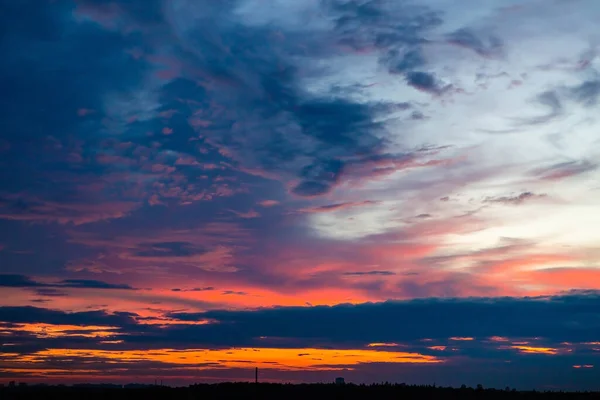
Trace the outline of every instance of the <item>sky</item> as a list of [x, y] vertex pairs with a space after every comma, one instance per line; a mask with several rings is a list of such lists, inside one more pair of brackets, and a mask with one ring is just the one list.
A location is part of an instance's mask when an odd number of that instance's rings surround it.
[[229, 380], [253, 380], [256, 366], [263, 382], [329, 382], [339, 375], [354, 383], [389, 382], [551, 389], [599, 389], [600, 349], [600, 112], [600, 2], [594, 0], [126, 0], [0, 0], [0, 382], [14, 380], [51, 383], [163, 381], [172, 385]]

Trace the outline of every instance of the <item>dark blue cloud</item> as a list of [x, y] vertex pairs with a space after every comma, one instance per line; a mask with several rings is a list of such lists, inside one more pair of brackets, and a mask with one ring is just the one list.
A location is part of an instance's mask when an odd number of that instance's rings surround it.
[[19, 307], [0, 307], [0, 321], [7, 323], [41, 323], [61, 325], [85, 325], [108, 326], [126, 327], [135, 325], [135, 318], [136, 314], [125, 312], [108, 313], [104, 311], [93, 311], [75, 312], [71, 313], [62, 311], [28, 306], [23, 306]]
[[[113, 284], [97, 280], [81, 279], [67, 279], [54, 283], [45, 283], [34, 280], [26, 276], [13, 274], [0, 274], [0, 287], [27, 288], [66, 288], [99, 289], [118, 289], [133, 290], [131, 286], [124, 284]], [[44, 291], [38, 291], [38, 293], [44, 293]]]
[[197, 254], [202, 254], [206, 252], [206, 250], [198, 248], [192, 244], [187, 242], [160, 242], [156, 243], [145, 243], [138, 245], [139, 249], [134, 254], [141, 257], [185, 257]]
[[406, 74], [406, 79], [408, 84], [420, 90], [434, 94], [439, 94], [442, 92], [442, 88], [438, 82], [433, 74], [425, 72], [419, 71], [412, 71]]
[[386, 67], [391, 74], [404, 74], [408, 84], [422, 90], [432, 93], [439, 94], [441, 89], [431, 74], [420, 72], [427, 64], [424, 54], [424, 45], [431, 43], [427, 36], [429, 32], [442, 24], [443, 20], [441, 13], [424, 6], [419, 6], [387, 1], [341, 1], [333, 0], [327, 2], [336, 17], [336, 29], [340, 37], [340, 43], [357, 51], [375, 49], [379, 52], [380, 63]]
[[31, 279], [31, 278], [22, 275], [10, 274], [2, 274], [0, 277], [0, 286], [7, 287], [40, 287], [44, 285]]
[[[101, 338], [61, 337], [38, 338], [29, 333], [15, 331], [7, 337], [13, 345], [9, 350], [30, 353], [46, 348], [101, 349], [117, 351], [121, 350], [252, 347], [307, 348], [367, 348], [367, 343], [382, 342], [391, 343], [387, 350], [406, 351], [434, 355], [445, 360], [444, 364], [422, 367], [411, 365], [406, 371], [414, 382], [434, 374], [443, 381], [456, 385], [457, 381], [473, 374], [472, 368], [495, 370], [499, 380], [506, 380], [512, 373], [504, 367], [522, 368], [524, 373], [546, 367], [548, 371], [573, 371], [572, 365], [597, 364], [597, 355], [585, 342], [597, 341], [600, 294], [591, 291], [569, 293], [555, 297], [509, 298], [428, 299], [397, 302], [372, 303], [309, 307], [285, 307], [240, 311], [217, 310], [198, 313], [173, 312], [162, 317], [170, 320], [170, 324], [161, 327], [135, 322], [145, 319], [131, 313], [111, 313], [96, 311], [70, 313], [33, 307], [0, 307], [0, 324], [10, 332], [12, 324], [29, 323], [110, 326], [118, 327], [119, 343], [103, 343]], [[536, 348], [563, 348], [567, 345], [571, 350], [554, 355], [521, 353], [514, 347], [520, 344]], [[382, 365], [378, 367], [356, 366], [356, 380], [368, 379], [362, 374], [372, 369], [398, 373], [402, 365]], [[547, 380], [536, 380], [529, 376], [522, 380], [511, 380], [512, 385], [533, 385], [548, 384]], [[210, 322], [202, 325], [180, 325], [177, 321], [201, 321]], [[167, 369], [168, 363], [154, 366]], [[498, 380], [489, 380], [489, 384], [498, 385]], [[138, 365], [141, 374], [147, 366]], [[461, 337], [474, 337], [469, 342]]]
[[357, 50], [373, 47], [388, 51], [396, 51], [400, 49], [409, 49], [417, 47], [429, 41], [424, 36], [426, 32], [440, 25], [443, 21], [439, 13], [424, 6], [415, 6], [389, 1], [358, 1], [330, 0], [325, 2], [336, 17], [336, 29], [341, 36], [340, 41], [344, 44], [352, 47]]
[[393, 73], [403, 73], [412, 71], [419, 68], [423, 66], [426, 62], [423, 55], [421, 50], [417, 49], [412, 49], [402, 55], [398, 54], [399, 52], [395, 50], [391, 51], [389, 55], [390, 59], [389, 64], [390, 62], [389, 70]]
[[[164, 327], [136, 323], [137, 315], [130, 313], [108, 313], [104, 311], [77, 312], [73, 313], [33, 307], [0, 307], [0, 323], [38, 323], [113, 326], [121, 327], [123, 343], [120, 348], [136, 349], [145, 346], [156, 348], [267, 346], [356, 348], [375, 342], [409, 344], [419, 352], [432, 352], [426, 346], [443, 344], [449, 346], [460, 344], [464, 355], [482, 356], [490, 352], [494, 353], [506, 343], [489, 341], [491, 337], [505, 337], [512, 341], [528, 341], [527, 346], [550, 347], [561, 347], [564, 342], [576, 344], [597, 341], [600, 295], [595, 292], [576, 292], [553, 297], [507, 298], [428, 299], [349, 305], [298, 307], [284, 307], [243, 311], [216, 310], [197, 313], [174, 312], [164, 315], [173, 322]], [[176, 321], [210, 321], [201, 325], [178, 325]], [[451, 341], [453, 337], [475, 337], [473, 342]], [[225, 291], [226, 294], [245, 295], [243, 292]], [[581, 349], [576, 354], [594, 355]], [[434, 342], [423, 342], [424, 338]]]
[[304, 196], [309, 197], [322, 195], [327, 193], [331, 190], [331, 186], [325, 183], [317, 181], [303, 181], [293, 188], [292, 192], [300, 196]]
[[129, 290], [134, 289], [130, 286], [125, 284], [113, 284], [101, 281], [96, 280], [84, 279], [67, 279], [59, 282], [57, 285], [61, 287], [74, 288], [100, 289], [122, 289]]
[[[597, 323], [590, 317], [598, 314], [599, 295], [595, 292], [566, 294], [554, 297], [527, 298], [435, 299], [349, 305], [305, 307], [286, 307], [248, 311], [209, 311], [202, 313], [170, 313], [171, 318], [189, 321], [204, 319], [212, 320], [219, 323], [195, 327], [199, 339], [206, 335], [214, 337], [231, 334], [233, 330], [247, 338], [264, 336], [296, 338], [311, 341], [325, 338], [332, 343], [355, 342], [398, 342], [419, 340], [424, 338], [445, 339], [452, 337], [471, 337], [484, 338], [494, 336], [521, 337], [541, 337], [555, 343], [566, 341], [594, 341], [596, 336]], [[403, 329], [408, 323], [411, 329]]]

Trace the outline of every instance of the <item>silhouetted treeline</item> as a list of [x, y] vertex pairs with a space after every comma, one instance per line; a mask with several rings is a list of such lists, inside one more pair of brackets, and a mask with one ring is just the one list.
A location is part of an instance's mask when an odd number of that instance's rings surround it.
[[59, 386], [0, 388], [0, 400], [80, 400], [190, 400], [221, 399], [333, 399], [366, 399], [371, 400], [388, 399], [417, 400], [454, 399], [517, 399], [521, 400], [538, 399], [600, 399], [600, 392], [553, 392], [504, 390], [477, 388], [451, 388], [397, 384], [356, 385], [314, 384], [224, 383], [220, 384], [203, 384], [193, 385], [186, 388], [152, 387], [136, 387], [118, 388], [111, 385], [99, 386], [59, 387]]

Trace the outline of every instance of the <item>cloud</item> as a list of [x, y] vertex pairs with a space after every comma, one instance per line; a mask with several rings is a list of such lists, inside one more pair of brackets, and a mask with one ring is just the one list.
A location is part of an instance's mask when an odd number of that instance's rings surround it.
[[126, 216], [138, 207], [138, 203], [121, 201], [106, 203], [78, 203], [58, 202], [35, 199], [18, 199], [14, 198], [10, 200], [6, 199], [4, 201], [0, 200], [0, 218], [9, 220], [39, 222], [53, 222], [61, 224], [70, 224], [79, 225], [120, 218]]
[[[113, 363], [128, 362], [127, 372], [147, 373], [148, 363], [155, 363], [152, 368], [172, 369], [173, 355], [186, 356], [174, 363], [179, 366], [190, 364], [208, 369], [223, 365], [234, 369], [236, 360], [260, 362], [271, 359], [276, 364], [260, 367], [275, 372], [289, 369], [297, 361], [291, 361], [282, 365], [277, 364], [286, 353], [303, 359], [312, 356], [320, 360], [299, 360], [304, 371], [312, 367], [326, 370], [332, 366], [356, 367], [356, 373], [370, 371], [369, 362], [383, 369], [396, 363], [437, 362], [449, 365], [459, 375], [447, 379], [463, 379], [475, 365], [503, 365], [506, 360], [511, 361], [512, 370], [501, 372], [502, 377], [509, 376], [515, 365], [528, 368], [541, 362], [555, 365], [592, 365], [596, 356], [589, 348], [596, 337], [597, 327], [592, 316], [597, 313], [600, 296], [595, 291], [567, 293], [552, 297], [440, 299], [426, 299], [396, 302], [345, 304], [334, 306], [264, 308], [252, 310], [214, 310], [200, 313], [178, 312], [167, 313], [164, 317], [169, 323], [156, 326], [134, 321], [140, 316], [130, 313], [111, 313], [96, 311], [70, 313], [33, 307], [0, 307], [0, 323], [18, 324], [1, 328], [10, 332], [11, 352], [20, 351], [24, 355], [10, 356], [7, 361], [8, 368], [17, 367], [20, 357], [34, 356], [45, 362], [60, 362], [60, 357], [69, 357], [71, 369], [78, 370], [78, 359], [86, 359], [85, 370], [103, 371], [97, 360], [104, 366], [109, 359]], [[64, 331], [65, 337], [39, 336], [32, 344], [30, 336], [22, 331], [26, 324], [50, 324], [47, 329], [72, 329]], [[98, 327], [116, 327], [109, 332], [119, 340], [107, 340], [102, 337], [75, 337], [78, 331], [66, 326], [78, 326], [98, 333]], [[210, 365], [197, 364], [199, 359], [206, 359], [209, 353], [219, 358]], [[380, 344], [393, 347], [366, 353], [362, 351]], [[360, 354], [366, 357], [364, 363], [354, 364]], [[135, 356], [141, 352], [147, 355], [143, 360]], [[434, 368], [419, 373], [434, 373]]]
[[[113, 284], [97, 280], [77, 279], [66, 279], [51, 283], [47, 283], [34, 280], [27, 276], [11, 274], [0, 274], [0, 286], [6, 287], [23, 288], [59, 288], [104, 289], [134, 290], [131, 286], [124, 284]], [[44, 289], [48, 291], [52, 289]], [[47, 291], [43, 293], [51, 293]]]
[[333, 212], [347, 209], [351, 208], [371, 205], [378, 204], [378, 202], [372, 201], [363, 201], [359, 202], [351, 202], [332, 204], [327, 205], [308, 208], [300, 209], [299, 212], [310, 213], [314, 213]]
[[233, 210], [228, 210], [230, 211], [236, 215], [241, 218], [248, 219], [256, 218], [260, 216], [260, 215], [257, 211], [253, 210], [250, 210], [246, 212], [241, 212]]
[[197, 287], [199, 288], [183, 289], [179, 288], [175, 288], [171, 289], [171, 291], [178, 292], [197, 292], [212, 291], [216, 289], [213, 287]]
[[0, 321], [10, 323], [41, 323], [59, 325], [86, 325], [126, 327], [135, 325], [134, 314], [126, 312], [108, 313], [104, 311], [98, 311], [68, 312], [28, 306], [12, 307], [5, 307], [0, 307]]
[[429, 214], [425, 213], [422, 214], [420, 214], [416, 216], [414, 217], [420, 219], [425, 219], [433, 217]]
[[462, 28], [447, 35], [448, 43], [469, 49], [484, 57], [490, 57], [498, 55], [502, 52], [503, 44], [499, 38], [492, 36], [489, 37], [485, 40], [479, 37], [472, 31], [466, 28]]
[[433, 94], [440, 94], [446, 89], [436, 80], [435, 76], [430, 73], [418, 71], [412, 71], [406, 74], [406, 79], [408, 84], [419, 90]]
[[54, 288], [48, 287], [39, 287], [34, 290], [35, 293], [40, 296], [45, 297], [67, 297], [68, 295], [66, 292], [58, 290]]
[[573, 96], [576, 100], [589, 107], [593, 106], [597, 104], [600, 97], [600, 81], [596, 80], [591, 80], [585, 82], [571, 90]]
[[7, 287], [40, 287], [44, 285], [35, 281], [28, 277], [22, 275], [6, 274], [0, 274], [0, 286]]
[[99, 289], [122, 289], [129, 290], [134, 289], [130, 286], [125, 284], [112, 284], [101, 281], [96, 280], [78, 279], [68, 279], [60, 281], [58, 285], [62, 287], [76, 288]]
[[535, 102], [549, 110], [545, 115], [528, 118], [522, 118], [518, 123], [522, 125], [530, 125], [532, 126], [546, 124], [556, 119], [563, 114], [564, 110], [563, 104], [560, 97], [556, 91], [545, 91], [535, 97]]
[[[250, 231], [235, 223], [224, 223], [209, 223], [200, 228], [184, 229], [133, 231], [128, 233], [119, 231], [106, 235], [93, 230], [89, 232], [72, 232], [70, 240], [74, 243], [86, 246], [102, 255], [101, 262], [107, 267], [123, 271], [147, 267], [147, 263], [154, 263], [166, 266], [176, 265], [182, 267], [187, 267], [191, 266], [208, 271], [227, 271], [231, 272], [236, 270], [234, 264], [236, 251], [240, 250], [251, 242]], [[85, 268], [87, 260], [81, 268]], [[232, 246], [233, 241], [236, 245]]]
[[[218, 337], [232, 328], [250, 338], [259, 336], [301, 338], [310, 342], [325, 338], [332, 343], [357, 342], [369, 343], [378, 342], [406, 342], [424, 338], [445, 339], [452, 337], [473, 337], [477, 338], [497, 336], [518, 337], [542, 337], [555, 343], [566, 341], [580, 342], [594, 339], [596, 325], [586, 317], [587, 313], [594, 313], [600, 298], [597, 292], [579, 292], [552, 297], [515, 298], [425, 299], [399, 302], [369, 303], [354, 305], [347, 304], [334, 306], [294, 307], [284, 307], [251, 311], [209, 311], [202, 313], [173, 313], [168, 315], [172, 318], [187, 321], [208, 319], [219, 323], [198, 327], [199, 330]], [[356, 326], [356, 321], [370, 321], [363, 329]], [[326, 325], [314, 323], [310, 321], [330, 321]], [[401, 329], [408, 321], [412, 329]]]
[[221, 292], [223, 293], [221, 294], [225, 295], [231, 295], [244, 296], [248, 295], [248, 293], [241, 291], [234, 291], [229, 290]]
[[541, 179], [548, 180], [560, 180], [587, 173], [597, 169], [597, 165], [589, 161], [583, 160], [581, 161], [570, 161], [558, 163], [544, 168], [536, 169], [533, 173]]
[[259, 206], [260, 205], [263, 207], [272, 207], [277, 205], [280, 203], [276, 200], [264, 200], [260, 202], [259, 201]]
[[[0, 322], [16, 324], [34, 324], [115, 326], [120, 329], [122, 343], [119, 349], [136, 349], [142, 346], [177, 348], [205, 348], [254, 346], [258, 348], [273, 346], [304, 348], [325, 345], [335, 348], [354, 348], [367, 347], [369, 343], [397, 343], [419, 351], [423, 339], [443, 344], [459, 340], [462, 346], [475, 346], [474, 351], [478, 349], [493, 351], [503, 350], [492, 338], [503, 337], [516, 346], [563, 348], [563, 342], [584, 344], [596, 340], [597, 325], [588, 317], [597, 313], [599, 297], [596, 291], [579, 291], [551, 297], [438, 299], [427, 299], [327, 306], [262, 308], [253, 310], [214, 310], [196, 313], [184, 312], [167, 312], [163, 317], [171, 323], [155, 325], [136, 322], [138, 315], [132, 313], [99, 311], [69, 312], [32, 307], [0, 307]], [[369, 321], [364, 325], [357, 325], [356, 321]], [[410, 322], [411, 329], [402, 329]]]
[[343, 275], [350, 276], [388, 276], [395, 275], [395, 273], [391, 271], [382, 271], [374, 270], [372, 271], [367, 271], [347, 272], [343, 273]]
[[[159, 349], [226, 348], [294, 348], [293, 355], [308, 353], [305, 346], [360, 349], [368, 343], [395, 343], [448, 361], [448, 369], [425, 370], [354, 364], [343, 373], [362, 379], [371, 376], [430, 378], [460, 377], [520, 380], [529, 371], [594, 364], [590, 349], [557, 341], [591, 337], [595, 322], [579, 313], [594, 296], [591, 292], [552, 298], [454, 298], [470, 296], [538, 296], [572, 288], [597, 289], [598, 218], [593, 208], [600, 192], [589, 189], [597, 174], [597, 50], [592, 42], [600, 16], [593, 0], [582, 0], [579, 8], [562, 1], [543, 5], [522, 0], [507, 8], [499, 1], [455, 5], [445, 1], [342, 0], [280, 1], [141, 0], [107, 3], [83, 0], [76, 3], [52, 2], [33, 9], [16, 1], [0, 15], [5, 38], [0, 84], [8, 96], [0, 111], [4, 130], [0, 148], [0, 198], [0, 242], [12, 251], [0, 252], [0, 284], [8, 294], [3, 305], [45, 304], [51, 311], [13, 310], [13, 315], [45, 315], [46, 321], [87, 321], [69, 311], [99, 310], [98, 323], [122, 309], [137, 313], [118, 339], [36, 337], [33, 329], [10, 332], [21, 353], [35, 348], [46, 363], [29, 363], [28, 368], [61, 367], [119, 378], [164, 372], [180, 378], [199, 373], [160, 359]], [[128, 363], [114, 357], [117, 351], [141, 352], [153, 348], [152, 359]], [[206, 376], [239, 378], [244, 369], [218, 370], [218, 359]], [[329, 379], [328, 375], [283, 375], [279, 370], [270, 377]], [[484, 343], [486, 335], [508, 337], [502, 345]], [[392, 300], [443, 295], [444, 299], [398, 302]], [[447, 343], [448, 337], [474, 337], [473, 342]], [[70, 363], [59, 350], [78, 348]], [[553, 200], [535, 208], [543, 193]], [[415, 343], [433, 332], [433, 343]], [[90, 348], [109, 352], [94, 358]], [[308, 303], [314, 311], [289, 306]], [[504, 361], [523, 374], [511, 374]], [[322, 307], [347, 302], [354, 305]], [[488, 357], [484, 363], [470, 358]]]
[[529, 202], [533, 200], [543, 198], [547, 196], [544, 194], [535, 194], [531, 192], [524, 192], [520, 194], [515, 196], [490, 197], [485, 198], [484, 201], [486, 203], [496, 203], [510, 205], [520, 205], [526, 202]]

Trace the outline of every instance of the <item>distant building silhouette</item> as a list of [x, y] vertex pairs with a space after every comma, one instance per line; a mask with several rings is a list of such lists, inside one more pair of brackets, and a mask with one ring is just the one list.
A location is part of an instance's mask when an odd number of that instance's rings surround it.
[[344, 385], [345, 383], [345, 379], [342, 377], [339, 377], [335, 378], [335, 383], [338, 385]]
[[12, 388], [16, 386], [16, 385], [15, 381], [10, 381], [8, 386]]

